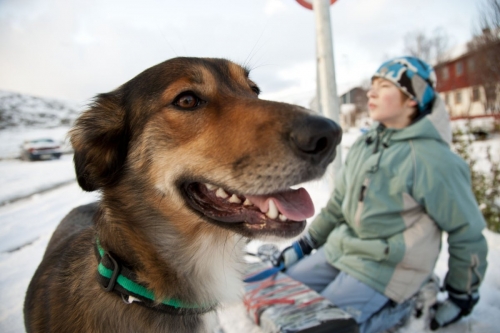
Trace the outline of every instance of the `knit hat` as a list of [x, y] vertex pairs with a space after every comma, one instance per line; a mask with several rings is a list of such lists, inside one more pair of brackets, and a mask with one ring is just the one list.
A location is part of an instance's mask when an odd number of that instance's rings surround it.
[[421, 115], [430, 114], [435, 95], [436, 79], [436, 75], [432, 67], [425, 62], [415, 57], [407, 56], [393, 59], [382, 64], [371, 79], [378, 77], [391, 81], [393, 83], [408, 96], [418, 102], [418, 110]]

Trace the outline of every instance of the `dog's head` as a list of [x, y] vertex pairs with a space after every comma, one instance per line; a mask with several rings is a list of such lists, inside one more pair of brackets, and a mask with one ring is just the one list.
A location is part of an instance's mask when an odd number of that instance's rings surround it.
[[305, 228], [305, 219], [313, 214], [312, 200], [304, 189], [292, 190], [291, 186], [322, 176], [328, 165], [335, 158], [335, 149], [341, 139], [341, 128], [331, 120], [315, 115], [302, 107], [258, 99], [259, 89], [249, 77], [249, 71], [229, 61], [221, 59], [175, 58], [148, 69], [114, 91], [97, 96], [95, 102], [77, 121], [71, 133], [71, 141], [75, 150], [75, 167], [79, 184], [85, 191], [102, 190], [105, 198], [108, 191], [138, 192], [143, 200], [157, 200], [160, 210], [166, 215], [175, 213], [176, 219], [191, 223], [216, 225], [250, 237], [262, 235], [295, 236]]

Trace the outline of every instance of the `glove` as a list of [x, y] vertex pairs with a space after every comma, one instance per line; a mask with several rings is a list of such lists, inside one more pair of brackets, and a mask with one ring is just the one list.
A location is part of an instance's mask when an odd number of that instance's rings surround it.
[[289, 267], [301, 259], [306, 255], [310, 254], [312, 250], [316, 248], [316, 244], [312, 237], [307, 233], [301, 238], [295, 242], [289, 247], [285, 248], [280, 254], [273, 262], [274, 266], [278, 267], [283, 264], [285, 269]]
[[461, 318], [470, 314], [473, 308], [479, 300], [479, 293], [476, 291], [471, 294], [462, 293], [449, 286], [446, 288], [448, 291], [448, 299], [441, 303], [437, 303], [434, 307], [435, 311], [434, 317], [431, 321], [430, 326], [431, 330], [434, 331], [441, 327], [446, 326], [457, 321]]

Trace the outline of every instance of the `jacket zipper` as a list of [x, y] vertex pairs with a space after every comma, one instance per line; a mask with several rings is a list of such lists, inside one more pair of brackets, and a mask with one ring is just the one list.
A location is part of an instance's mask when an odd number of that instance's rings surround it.
[[365, 190], [366, 192], [366, 187], [367, 186], [363, 185], [362, 184], [360, 193], [359, 197], [359, 201], [362, 202], [364, 200]]
[[370, 180], [369, 178], [365, 178], [363, 182], [363, 185], [361, 186], [361, 190], [358, 198], [359, 202], [363, 202], [364, 200], [364, 199], [368, 184], [369, 184]]

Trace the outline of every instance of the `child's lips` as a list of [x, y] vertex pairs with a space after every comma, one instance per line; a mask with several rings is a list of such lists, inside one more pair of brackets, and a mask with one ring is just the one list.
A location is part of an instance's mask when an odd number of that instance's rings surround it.
[[369, 103], [368, 106], [370, 110], [372, 110], [376, 108], [376, 105], [372, 103]]

